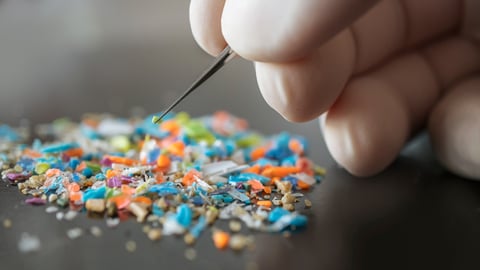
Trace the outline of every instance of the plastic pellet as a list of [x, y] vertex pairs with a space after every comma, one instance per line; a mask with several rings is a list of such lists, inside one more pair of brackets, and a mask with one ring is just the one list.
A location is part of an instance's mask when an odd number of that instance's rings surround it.
[[37, 236], [31, 235], [27, 233], [23, 233], [21, 236], [20, 240], [18, 243], [18, 248], [20, 252], [24, 253], [28, 253], [37, 251], [40, 249], [41, 245], [40, 239]]
[[50, 206], [46, 208], [45, 211], [47, 213], [54, 213], [58, 211], [59, 210], [58, 207], [52, 206]]
[[184, 253], [186, 259], [190, 261], [195, 260], [197, 256], [197, 253], [195, 249], [191, 248], [187, 248], [185, 251], [185, 255]]
[[312, 204], [312, 202], [310, 200], [306, 199], [304, 201], [305, 208], [311, 208]]
[[232, 232], [239, 232], [241, 230], [242, 226], [242, 225], [239, 221], [233, 220], [232, 219], [229, 223], [229, 227]]
[[80, 228], [74, 228], [67, 230], [67, 235], [69, 239], [73, 240], [77, 238], [78, 238], [83, 235], [83, 230]]
[[103, 199], [89, 199], [88, 201], [87, 199], [85, 206], [87, 210], [91, 212], [102, 213], [105, 211], [105, 200]]
[[78, 214], [78, 212], [70, 210], [64, 215], [64, 217], [63, 218], [68, 221], [70, 221], [74, 219]]
[[128, 210], [132, 212], [137, 218], [137, 222], [141, 222], [140, 223], [144, 221], [148, 213], [148, 212], [141, 204], [132, 202], [127, 206]]
[[161, 229], [157, 228], [152, 228], [154, 229], [150, 229], [147, 234], [148, 238], [153, 241], [157, 241], [161, 239], [162, 233]]
[[4, 218], [3, 223], [4, 228], [8, 229], [12, 227], [12, 221], [9, 219], [5, 219]]
[[243, 250], [249, 243], [249, 239], [246, 236], [238, 234], [235, 234], [230, 237], [229, 245], [232, 250], [239, 251]]
[[135, 252], [137, 247], [136, 242], [132, 240], [130, 240], [125, 243], [125, 249], [129, 252]]
[[224, 249], [228, 246], [229, 242], [230, 236], [228, 233], [223, 231], [217, 230], [218, 231], [214, 231], [212, 236], [214, 244], [217, 249]]
[[97, 238], [102, 236], [102, 234], [103, 234], [101, 229], [100, 228], [96, 226], [92, 226], [91, 228], [90, 226], [90, 232], [93, 236], [97, 237]]
[[192, 234], [188, 233], [187, 232], [184, 236], [184, 242], [188, 245], [192, 245], [194, 244], [196, 240], [194, 236]]

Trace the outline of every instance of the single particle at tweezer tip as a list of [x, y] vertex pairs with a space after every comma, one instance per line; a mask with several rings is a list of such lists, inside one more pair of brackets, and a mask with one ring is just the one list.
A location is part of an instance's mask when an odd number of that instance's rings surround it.
[[161, 120], [159, 116], [155, 115], [153, 116], [152, 117], [152, 123], [155, 124], [160, 124], [161, 122]]

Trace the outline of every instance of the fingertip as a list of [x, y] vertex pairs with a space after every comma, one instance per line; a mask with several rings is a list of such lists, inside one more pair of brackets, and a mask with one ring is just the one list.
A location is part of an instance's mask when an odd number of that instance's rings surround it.
[[390, 92], [385, 90], [386, 86], [374, 81], [363, 80], [351, 84], [331, 109], [327, 112], [324, 127], [324, 135], [327, 146], [334, 159], [349, 172], [355, 176], [366, 177], [374, 175], [380, 172], [393, 162], [403, 146], [409, 134], [409, 121], [405, 106]]
[[198, 45], [205, 51], [213, 56], [217, 55], [225, 48], [227, 44], [222, 34], [221, 25], [221, 17], [225, 0], [191, 0], [189, 11], [190, 25], [193, 36]]
[[343, 89], [352, 72], [354, 64], [354, 45], [352, 37], [348, 31], [344, 31], [335, 37], [308, 57], [298, 61], [287, 63], [269, 63], [255, 62], [257, 80], [259, 85], [260, 90], [267, 103], [286, 119], [292, 122], [303, 122], [311, 120], [323, 113], [333, 104]]

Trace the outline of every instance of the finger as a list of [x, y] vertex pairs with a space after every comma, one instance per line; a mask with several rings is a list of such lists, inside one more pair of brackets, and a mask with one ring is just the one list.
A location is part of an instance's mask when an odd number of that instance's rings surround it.
[[287, 62], [299, 59], [314, 51], [323, 43], [343, 30], [352, 22], [379, 0], [356, 1], [342, 0], [318, 1], [279, 0], [228, 0], [225, 5], [222, 18], [222, 30], [227, 43], [242, 57], [252, 60], [266, 62]]
[[[257, 78], [260, 89], [266, 100], [273, 108], [290, 121], [304, 121], [312, 119], [324, 112], [331, 106], [348, 79], [353, 75], [361, 73], [380, 64], [411, 45], [424, 42], [440, 34], [444, 34], [454, 29], [459, 19], [455, 15], [459, 8], [449, 0], [441, 0], [436, 2], [438, 10], [433, 12], [418, 4], [393, 1], [381, 1], [357, 21], [350, 30], [344, 30], [341, 34], [350, 33], [350, 37], [339, 40], [338, 35], [328, 42], [318, 48], [310, 55], [300, 60], [284, 63], [257, 63]], [[418, 18], [423, 16], [437, 18], [438, 21], [428, 21], [429, 28], [417, 27]], [[434, 6], [431, 0], [421, 2]], [[443, 20], [444, 16], [453, 18]], [[266, 46], [275, 46], [276, 42], [271, 44]], [[350, 69], [350, 74], [344, 73]], [[343, 41], [347, 44], [339, 44]], [[407, 12], [403, 10], [412, 10]]]
[[442, 89], [463, 78], [472, 74], [480, 69], [480, 54], [477, 47], [467, 39], [456, 37], [443, 40], [429, 46], [415, 53], [400, 57], [377, 70], [354, 79], [347, 87], [331, 110], [324, 116], [323, 131], [327, 146], [336, 160], [348, 170], [354, 174], [361, 176], [371, 175], [380, 171], [391, 163], [412, 133], [422, 127], [436, 101], [442, 93]]
[[[364, 76], [356, 78], [349, 83], [345, 90], [330, 110], [326, 114], [324, 126], [324, 136], [328, 149], [336, 161], [354, 175], [361, 176], [368, 176], [378, 173], [389, 165], [396, 157], [411, 134], [417, 121], [427, 116], [424, 108], [430, 108], [439, 94], [438, 85], [428, 63], [417, 53], [411, 53], [397, 58], [376, 71]], [[409, 97], [413, 92], [414, 98]]]
[[225, 0], [191, 0], [189, 12], [191, 29], [194, 37], [196, 41], [203, 50], [214, 56], [218, 55], [226, 46], [226, 42], [223, 37], [221, 30], [221, 23], [220, 23]]
[[450, 88], [448, 93], [435, 108], [430, 116], [429, 129], [434, 149], [440, 162], [453, 172], [468, 178], [480, 180], [480, 92], [480, 77], [479, 75], [465, 79]]
[[291, 121], [300, 122], [310, 120], [316, 117], [328, 109], [337, 98], [344, 86], [352, 71], [354, 60], [353, 48], [354, 44], [351, 34], [346, 30], [328, 42], [309, 57], [298, 61], [283, 64], [255, 62], [257, 80], [262, 94], [267, 103], [285, 118]]
[[356, 42], [356, 62], [355, 73], [360, 73], [385, 62], [385, 60], [401, 52], [430, 41], [446, 34], [453, 32], [459, 27], [461, 14], [461, 1], [453, 0], [426, 0], [422, 1], [412, 0], [387, 0], [379, 3], [353, 24], [352, 29]]

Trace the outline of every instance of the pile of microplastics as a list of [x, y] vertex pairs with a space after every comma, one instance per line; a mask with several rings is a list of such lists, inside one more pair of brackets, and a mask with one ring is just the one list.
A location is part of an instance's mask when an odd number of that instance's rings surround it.
[[[73, 219], [80, 211], [106, 218], [107, 226], [115, 226], [126, 217], [134, 216], [139, 223], [157, 224], [153, 226], [145, 225], [144, 230], [150, 239], [157, 240], [164, 235], [183, 235], [186, 244], [193, 244], [208, 226], [212, 226], [212, 238], [217, 249], [229, 248], [240, 250], [251, 242], [251, 237], [240, 233], [243, 226], [251, 230], [263, 232], [282, 232], [296, 230], [307, 225], [307, 217], [297, 211], [310, 207], [311, 203], [302, 192], [319, 183], [325, 172], [305, 156], [306, 142], [303, 137], [286, 133], [265, 137], [248, 129], [246, 121], [224, 112], [218, 112], [213, 115], [194, 119], [185, 113], [168, 114], [159, 125], [152, 124], [151, 117], [144, 119], [124, 119], [106, 115], [86, 115], [79, 124], [63, 119], [37, 127], [36, 134], [49, 143], [36, 139], [30, 144], [26, 144], [21, 133], [6, 125], [0, 125], [0, 165], [2, 179], [17, 187], [24, 194], [29, 196], [24, 202], [33, 205], [51, 204], [46, 209], [47, 213], [66, 208], [65, 212], [57, 212], [57, 219]], [[230, 231], [218, 229], [214, 224], [219, 219], [229, 220]], [[75, 228], [67, 233], [72, 240], [82, 234], [81, 229]]]

